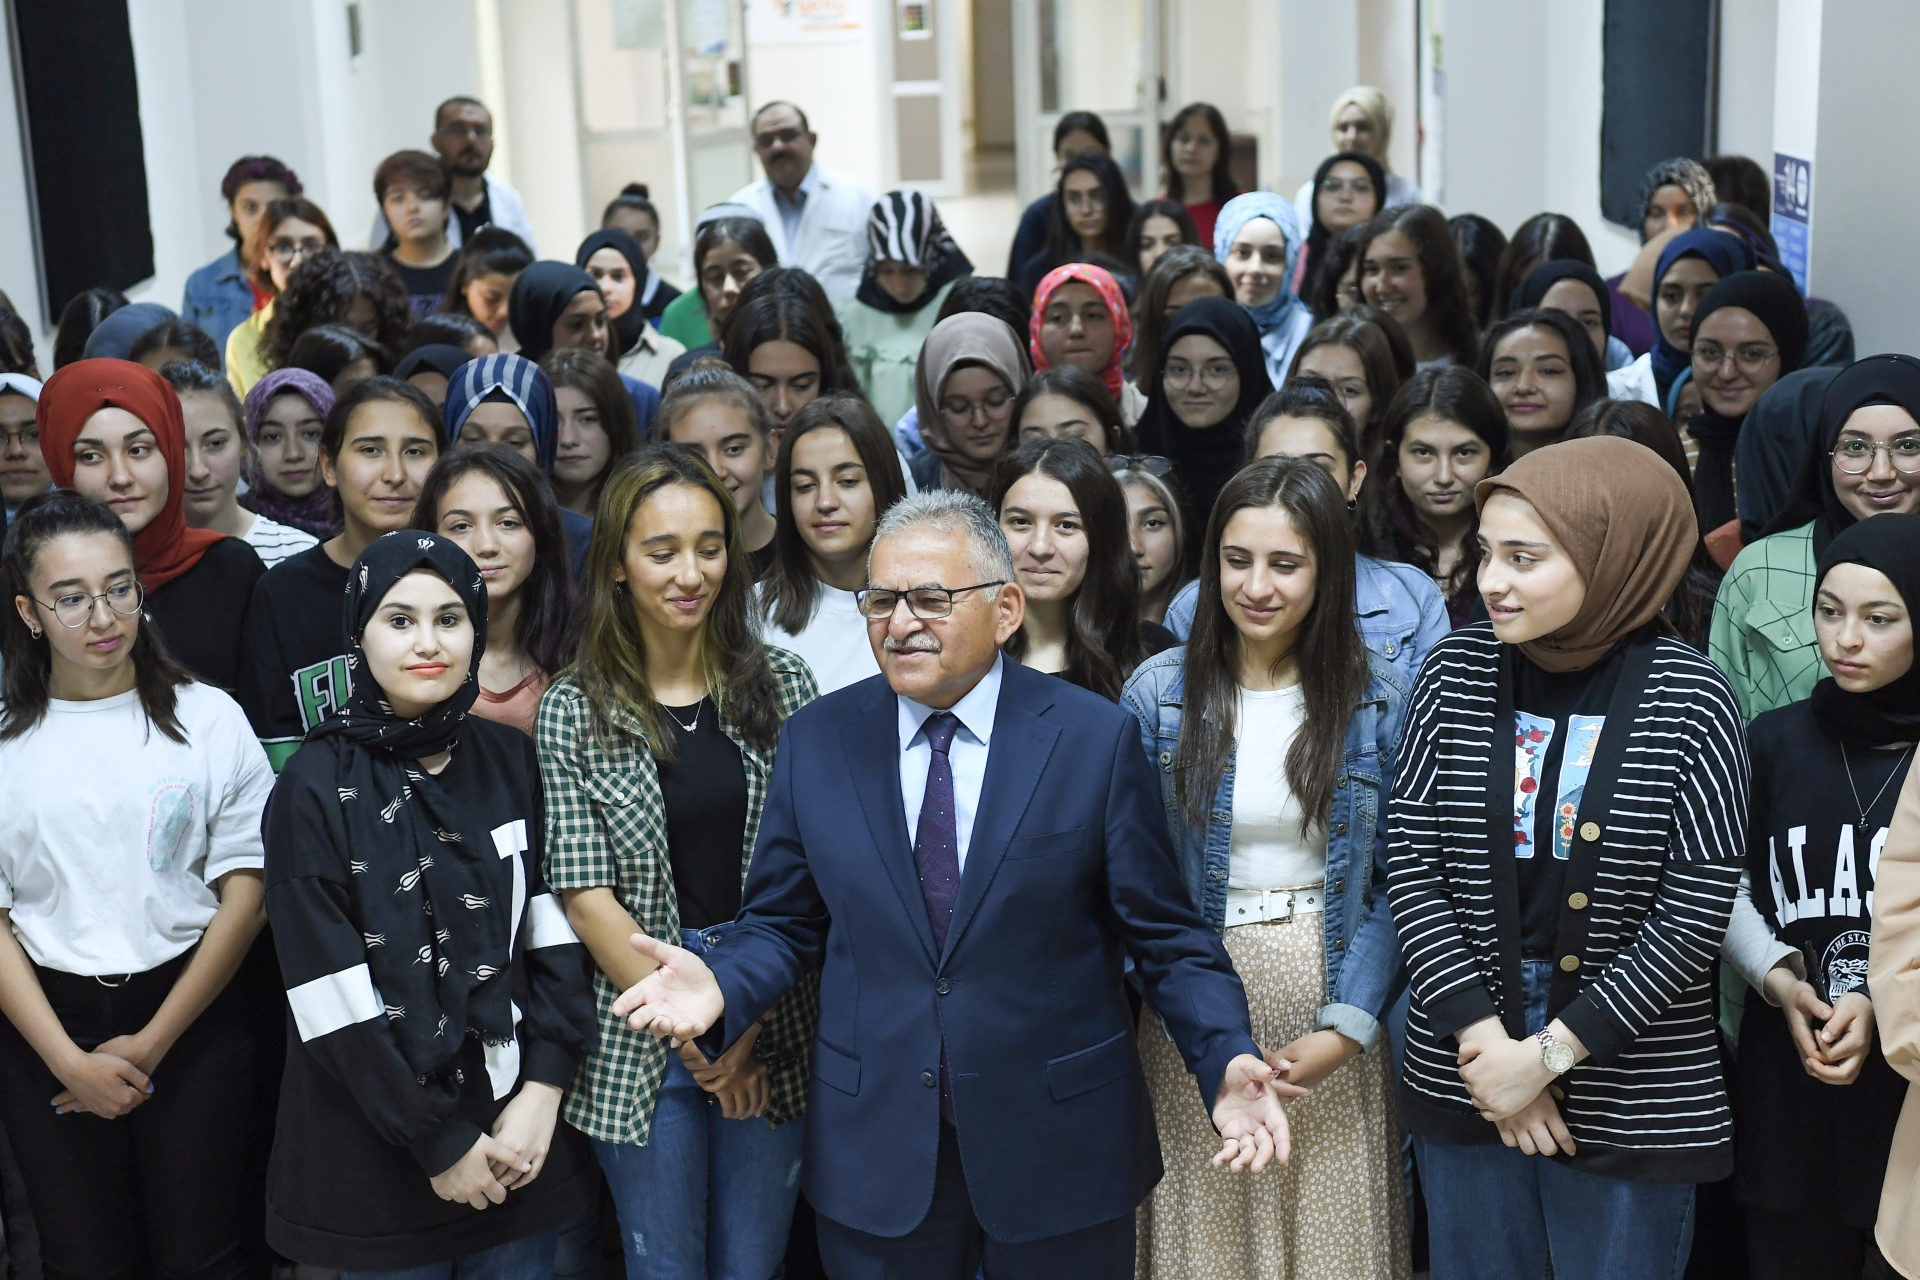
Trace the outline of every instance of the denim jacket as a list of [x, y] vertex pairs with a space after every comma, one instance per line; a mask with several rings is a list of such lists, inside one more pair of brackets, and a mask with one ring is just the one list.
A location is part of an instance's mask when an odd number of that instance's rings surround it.
[[[1370, 650], [1372, 678], [1351, 719], [1328, 821], [1327, 860], [1324, 905], [1326, 997], [1316, 1028], [1335, 1030], [1370, 1051], [1378, 1040], [1386, 1011], [1402, 982], [1402, 958], [1386, 892], [1386, 805], [1397, 743], [1406, 709], [1407, 693], [1393, 662]], [[1195, 828], [1182, 812], [1176, 794], [1173, 764], [1182, 722], [1185, 646], [1162, 652], [1141, 665], [1126, 685], [1120, 701], [1140, 721], [1143, 744], [1160, 777], [1164, 807], [1190, 893], [1204, 916], [1215, 929], [1224, 929], [1232, 827], [1234, 759], [1229, 758], [1204, 828]]]
[[253, 292], [241, 267], [236, 248], [196, 270], [189, 276], [184, 289], [181, 318], [198, 327], [212, 338], [216, 350], [224, 353], [231, 331], [249, 318], [254, 310]]
[[[1430, 577], [1413, 565], [1365, 556], [1356, 556], [1355, 614], [1362, 641], [1372, 653], [1389, 661], [1402, 689], [1412, 689], [1427, 652], [1452, 629], [1445, 601]], [[1198, 580], [1189, 583], [1169, 602], [1164, 625], [1183, 641], [1190, 638], [1197, 602]]]

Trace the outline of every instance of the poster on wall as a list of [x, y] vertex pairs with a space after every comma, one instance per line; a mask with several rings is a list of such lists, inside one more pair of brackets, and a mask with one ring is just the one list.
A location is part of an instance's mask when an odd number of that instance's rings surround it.
[[867, 22], [868, 0], [746, 0], [746, 39], [753, 44], [810, 43], [846, 42], [859, 39]]
[[1774, 158], [1773, 203], [1770, 230], [1775, 240], [1781, 262], [1789, 271], [1803, 294], [1808, 291], [1810, 223], [1813, 180], [1812, 161], [1776, 152]]

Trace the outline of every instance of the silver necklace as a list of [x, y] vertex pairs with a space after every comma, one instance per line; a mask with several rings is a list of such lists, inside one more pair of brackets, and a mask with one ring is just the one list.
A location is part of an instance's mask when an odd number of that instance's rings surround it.
[[685, 732], [691, 734], [697, 729], [701, 710], [704, 704], [705, 698], [696, 704], [692, 724], [681, 724], [671, 710], [662, 703], [662, 710], [666, 712], [675, 725]]
[[1877, 805], [1894, 778], [1899, 776], [1901, 767], [1914, 747], [1910, 743], [1870, 805], [1861, 806], [1856, 785], [1852, 775], [1844, 741], [1840, 742], [1843, 764], [1859, 817], [1856, 825], [1861, 841], [1869, 839], [1868, 815]]

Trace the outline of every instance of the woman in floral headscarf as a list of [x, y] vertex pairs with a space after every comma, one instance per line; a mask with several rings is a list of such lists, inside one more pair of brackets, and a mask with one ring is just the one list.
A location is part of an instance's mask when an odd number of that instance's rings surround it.
[[1101, 379], [1120, 406], [1123, 420], [1131, 427], [1146, 408], [1146, 394], [1125, 381], [1124, 363], [1132, 344], [1133, 323], [1120, 286], [1111, 272], [1087, 263], [1068, 263], [1049, 272], [1036, 288], [1029, 320], [1029, 353], [1036, 373], [1058, 364], [1071, 364]]

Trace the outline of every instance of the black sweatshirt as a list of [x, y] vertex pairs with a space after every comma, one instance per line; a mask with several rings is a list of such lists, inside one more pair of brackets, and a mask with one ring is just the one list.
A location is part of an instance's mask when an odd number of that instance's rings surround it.
[[[1746, 858], [1754, 904], [1780, 939], [1799, 948], [1808, 980], [1828, 1004], [1850, 991], [1865, 992], [1875, 871], [1912, 757], [1904, 749], [1878, 750], [1850, 741], [1843, 744], [1813, 715], [1810, 702], [1802, 701], [1760, 715], [1747, 728], [1754, 773]], [[1813, 1215], [1806, 1228], [1816, 1233], [1836, 1224], [1867, 1229], [1877, 1220], [1881, 1182], [1908, 1084], [1885, 1062], [1876, 1036], [1857, 1080], [1850, 1086], [1831, 1086], [1806, 1076], [1782, 1010], [1756, 997], [1747, 998], [1734, 1091], [1739, 1192], [1744, 1202], [1764, 1209]], [[1863, 832], [1854, 793], [1869, 810]]]
[[394, 881], [410, 869], [413, 853], [400, 842], [372, 849], [350, 847], [335, 784], [337, 752], [364, 749], [332, 738], [301, 748], [281, 774], [265, 820], [267, 904], [290, 1002], [288, 1053], [267, 1194], [267, 1237], [276, 1250], [298, 1262], [346, 1270], [399, 1270], [451, 1259], [563, 1225], [586, 1211], [596, 1190], [593, 1160], [583, 1135], [559, 1120], [544, 1168], [533, 1183], [483, 1211], [438, 1199], [429, 1182], [464, 1156], [525, 1081], [567, 1088], [597, 1038], [590, 961], [541, 875], [543, 825], [537, 762], [531, 740], [513, 728], [470, 716], [439, 784], [458, 810], [460, 832], [501, 856], [482, 860], [493, 876], [493, 910], [517, 908], [511, 977], [520, 1053], [519, 1080], [496, 1101], [482, 1044], [469, 1035], [454, 1067], [420, 1080], [402, 1056], [387, 1024], [409, 1012], [383, 1003], [366, 960], [378, 937], [365, 935], [354, 905], [357, 893]]
[[238, 698], [276, 771], [282, 767], [310, 729], [345, 704], [350, 688], [343, 643], [343, 603], [349, 570], [330, 559], [322, 543], [287, 559], [260, 579], [245, 617]]
[[[238, 687], [245, 619], [257, 582], [267, 573], [255, 549], [240, 538], [228, 537], [210, 545], [192, 568], [145, 596], [145, 610], [171, 654], [203, 682], [233, 693]], [[338, 602], [335, 606], [337, 631]]]

